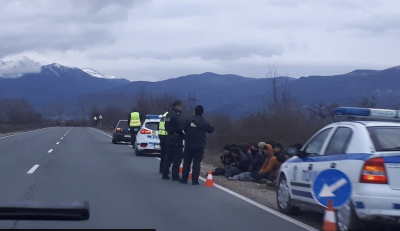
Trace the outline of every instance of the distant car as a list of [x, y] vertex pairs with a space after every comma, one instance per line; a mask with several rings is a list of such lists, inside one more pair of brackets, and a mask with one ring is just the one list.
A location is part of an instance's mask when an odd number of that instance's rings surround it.
[[129, 126], [127, 120], [120, 120], [114, 129], [113, 133], [112, 142], [114, 144], [116, 144], [120, 142], [131, 142], [131, 135]]
[[135, 147], [135, 154], [140, 157], [143, 153], [154, 154], [160, 154], [161, 150], [158, 129], [159, 129], [159, 125], [160, 119], [159, 115], [147, 115], [146, 119], [137, 135], [137, 137]]
[[[342, 231], [351, 230], [363, 230], [363, 226], [368, 226], [368, 221], [400, 224], [400, 167], [400, 123], [383, 121], [378, 120], [400, 119], [400, 111], [380, 109], [348, 108], [336, 108], [334, 114], [372, 119], [376, 119], [379, 121], [355, 121], [335, 123], [327, 126], [314, 135], [297, 155], [284, 163], [281, 167], [278, 181], [277, 200], [280, 211], [289, 214], [295, 212], [300, 208], [305, 208], [324, 212], [324, 208], [314, 199], [312, 188], [314, 180], [319, 173], [325, 170], [332, 169], [340, 170], [348, 176], [353, 189], [351, 197], [345, 205], [337, 209], [337, 218], [338, 230]], [[335, 191], [331, 191], [332, 198], [336, 198]]]

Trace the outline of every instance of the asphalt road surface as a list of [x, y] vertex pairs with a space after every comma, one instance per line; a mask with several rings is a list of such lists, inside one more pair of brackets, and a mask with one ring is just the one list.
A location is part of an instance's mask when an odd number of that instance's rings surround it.
[[79, 128], [53, 127], [0, 139], [0, 202], [20, 202], [24, 201], [69, 203], [76, 201], [88, 201], [90, 205], [91, 218], [87, 221], [0, 221], [0, 228], [137, 228], [145, 228], [161, 230], [181, 231], [248, 230], [281, 230], [302, 231], [312, 228], [284, 216], [276, 215], [215, 187], [207, 189], [202, 182], [201, 186], [183, 185], [176, 182], [162, 180], [158, 170], [159, 160], [152, 157], [136, 157], [128, 145], [111, 145], [111, 138], [91, 128]]

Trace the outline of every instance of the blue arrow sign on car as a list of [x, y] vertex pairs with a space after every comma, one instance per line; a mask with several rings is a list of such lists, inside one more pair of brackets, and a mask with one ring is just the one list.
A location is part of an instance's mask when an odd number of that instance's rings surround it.
[[315, 200], [324, 207], [328, 207], [328, 201], [332, 200], [335, 208], [338, 208], [342, 206], [350, 199], [352, 191], [352, 185], [350, 179], [342, 172], [338, 170], [334, 169], [330, 169], [322, 172], [316, 177], [313, 183], [312, 189]]
[[329, 186], [326, 184], [324, 184], [324, 185], [320, 193], [319, 192], [319, 197], [335, 197], [335, 196], [334, 192], [340, 188], [348, 183], [346, 179], [343, 178], [341, 179], [330, 186]]

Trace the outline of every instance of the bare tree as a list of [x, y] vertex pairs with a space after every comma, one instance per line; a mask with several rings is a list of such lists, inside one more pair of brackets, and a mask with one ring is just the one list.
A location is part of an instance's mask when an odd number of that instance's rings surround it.
[[362, 98], [359, 104], [361, 107], [366, 108], [376, 108], [377, 106], [377, 102], [375, 97], [373, 95], [371, 98], [365, 97]]
[[84, 122], [86, 121], [87, 113], [87, 105], [86, 101], [83, 96], [79, 96], [78, 101], [79, 99], [79, 107], [82, 114], [83, 123]]
[[309, 110], [313, 115], [321, 119], [326, 123], [331, 123], [335, 121], [336, 121], [335, 116], [333, 112], [333, 109], [339, 107], [339, 104], [335, 103], [327, 104], [323, 104], [321, 101], [319, 104], [315, 105], [312, 106]]
[[5, 107], [6, 101], [2, 95], [0, 91], [0, 121], [4, 119], [5, 113], [4, 114], [5, 110]]
[[0, 91], [0, 109], [1, 109], [5, 102], [5, 100], [2, 94], [1, 93]]
[[193, 112], [195, 107], [196, 107], [197, 102], [200, 101], [196, 98], [196, 94], [194, 92], [193, 96], [189, 91], [189, 95], [187, 99], [187, 108], [190, 108], [190, 112]]
[[9, 100], [6, 105], [5, 115], [10, 124], [29, 124], [40, 123], [42, 119], [41, 115], [35, 111], [33, 107], [25, 100]]
[[292, 101], [292, 97], [291, 84], [288, 77], [282, 77], [279, 75], [277, 66], [275, 64], [269, 67], [266, 75], [268, 83], [269, 86], [271, 91], [272, 97], [267, 104], [270, 109], [275, 109], [279, 110], [289, 105]]

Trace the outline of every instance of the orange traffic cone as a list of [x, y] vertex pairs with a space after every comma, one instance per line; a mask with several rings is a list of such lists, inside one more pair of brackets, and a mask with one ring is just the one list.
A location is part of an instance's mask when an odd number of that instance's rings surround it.
[[209, 171], [209, 173], [207, 177], [207, 180], [205, 186], [208, 187], [214, 187], [214, 184], [212, 175], [212, 171]]
[[189, 175], [189, 180], [193, 180], [193, 177], [192, 168]]
[[328, 200], [328, 207], [325, 212], [323, 228], [323, 231], [337, 231], [337, 227], [336, 220], [335, 210], [333, 207], [333, 202], [332, 200]]
[[182, 161], [179, 169], [179, 173], [182, 174], [183, 172], [183, 163]]

